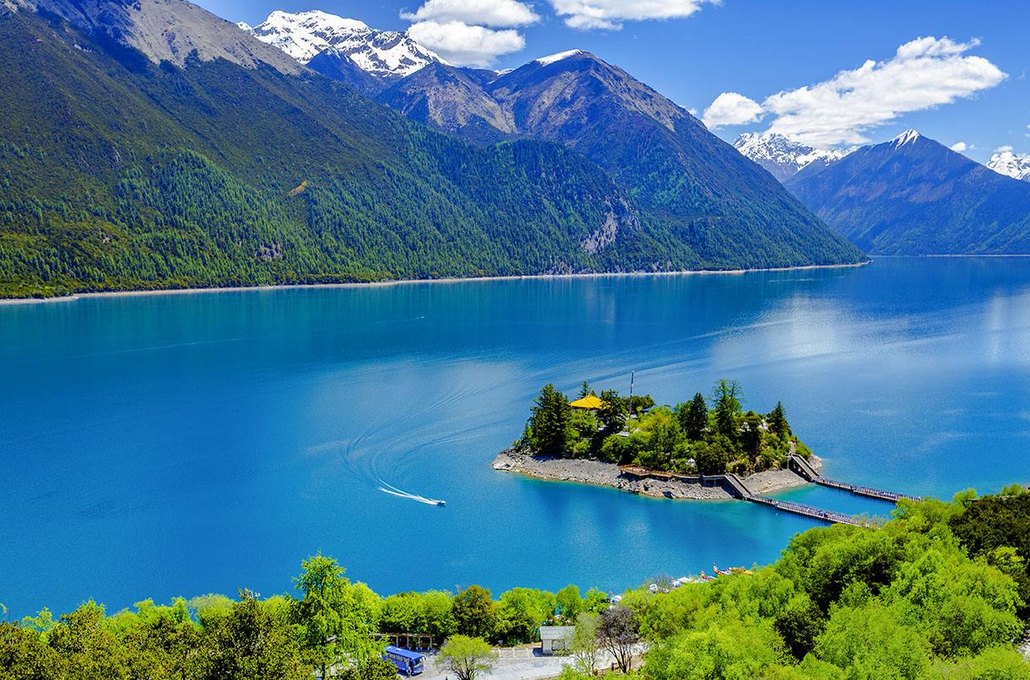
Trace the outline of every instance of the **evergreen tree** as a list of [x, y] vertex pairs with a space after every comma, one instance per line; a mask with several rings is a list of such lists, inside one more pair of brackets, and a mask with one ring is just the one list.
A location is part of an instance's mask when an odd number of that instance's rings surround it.
[[742, 397], [740, 384], [736, 381], [731, 381], [723, 379], [717, 383], [713, 393], [713, 400], [715, 404], [715, 421], [718, 432], [732, 441], [737, 439], [737, 418], [742, 409], [741, 401]]
[[604, 390], [601, 396], [603, 404], [596, 414], [602, 425], [602, 435], [607, 436], [621, 431], [625, 425], [628, 413], [628, 405], [627, 400], [623, 398], [614, 390]]
[[562, 457], [566, 454], [568, 447], [568, 435], [570, 426], [571, 408], [565, 395], [556, 389], [553, 384], [548, 384], [542, 390], [536, 401], [536, 405], [533, 409], [530, 425], [531, 435], [531, 444], [536, 454], [546, 456]]
[[703, 439], [705, 431], [708, 425], [708, 407], [702, 394], [697, 392], [691, 402], [679, 409], [678, 414], [682, 430], [690, 440], [699, 441]]
[[767, 415], [767, 420], [770, 431], [779, 437], [789, 436], [791, 433], [790, 427], [785, 415], [785, 410], [781, 402], [778, 401], [775, 408]]

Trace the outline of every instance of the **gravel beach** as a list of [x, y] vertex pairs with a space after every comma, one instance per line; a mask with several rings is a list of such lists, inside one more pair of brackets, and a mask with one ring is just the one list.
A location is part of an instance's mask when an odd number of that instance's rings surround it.
[[[540, 479], [605, 486], [627, 492], [651, 497], [687, 500], [724, 500], [733, 498], [722, 486], [707, 486], [679, 481], [637, 477], [625, 474], [617, 465], [588, 459], [565, 459], [536, 457], [525, 451], [510, 449], [499, 454], [492, 464], [493, 469], [521, 474]], [[789, 470], [781, 469], [757, 473], [742, 480], [754, 493], [765, 494], [806, 485], [807, 481]], [[821, 466], [821, 461], [814, 455], [811, 461], [818, 471]]]

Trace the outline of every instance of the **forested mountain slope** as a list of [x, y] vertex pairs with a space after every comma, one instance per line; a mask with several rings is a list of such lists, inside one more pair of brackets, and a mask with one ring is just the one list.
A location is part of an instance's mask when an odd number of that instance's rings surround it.
[[[0, 188], [0, 296], [43, 295], [95, 290], [522, 274], [834, 264], [859, 260], [860, 254], [821, 228], [744, 240], [738, 231], [698, 239], [696, 229], [662, 219], [583, 155], [547, 141], [517, 141], [478, 147], [409, 122], [351, 89], [305, 69], [294, 72], [252, 57], [268, 47], [241, 30], [181, 0], [162, 0], [158, 15], [179, 29], [174, 41], [194, 48], [176, 64], [126, 44], [125, 35], [141, 35], [132, 23], [115, 30], [67, 17], [75, 12], [0, 11]], [[237, 43], [228, 59], [216, 48], [227, 25]], [[179, 6], [187, 19], [175, 23]], [[146, 45], [156, 34], [143, 30]]]

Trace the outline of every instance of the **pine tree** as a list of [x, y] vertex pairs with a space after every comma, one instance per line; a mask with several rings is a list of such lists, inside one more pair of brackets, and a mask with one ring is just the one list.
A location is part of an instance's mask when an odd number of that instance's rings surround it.
[[568, 432], [571, 415], [571, 408], [565, 395], [556, 389], [553, 384], [548, 384], [542, 390], [536, 401], [536, 405], [533, 409], [530, 423], [531, 435], [531, 442], [536, 454], [545, 456], [562, 457], [567, 453]]
[[698, 392], [687, 406], [681, 409], [679, 413], [681, 427], [686, 435], [691, 440], [698, 441], [703, 439], [705, 430], [708, 424], [708, 408], [705, 400], [702, 394]]
[[779, 437], [789, 436], [791, 433], [790, 427], [785, 415], [785, 410], [781, 402], [778, 401], [775, 408], [767, 416], [767, 421], [770, 431]]

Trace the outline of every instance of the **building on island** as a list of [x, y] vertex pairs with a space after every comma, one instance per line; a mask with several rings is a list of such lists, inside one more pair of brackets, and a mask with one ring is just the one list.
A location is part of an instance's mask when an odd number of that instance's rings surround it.
[[590, 394], [569, 404], [572, 408], [576, 408], [586, 410], [597, 410], [603, 407], [604, 403], [600, 398], [593, 394]]

